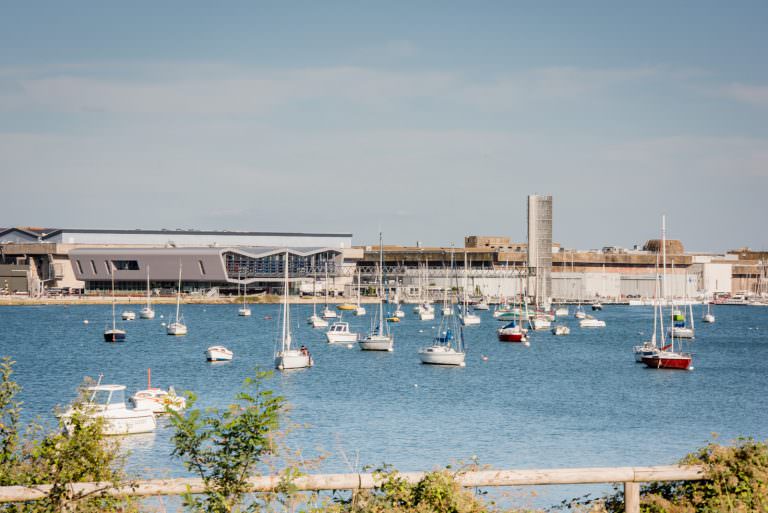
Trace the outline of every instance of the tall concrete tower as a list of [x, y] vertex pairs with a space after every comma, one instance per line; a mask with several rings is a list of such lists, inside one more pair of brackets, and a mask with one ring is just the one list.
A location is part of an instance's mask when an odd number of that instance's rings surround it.
[[552, 236], [552, 196], [528, 195], [528, 266], [535, 268], [535, 275], [528, 285], [528, 294], [534, 296], [541, 305], [549, 305], [551, 301]]

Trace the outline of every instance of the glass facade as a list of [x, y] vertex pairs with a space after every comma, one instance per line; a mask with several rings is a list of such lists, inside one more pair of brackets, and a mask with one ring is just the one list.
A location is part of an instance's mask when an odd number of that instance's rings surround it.
[[[285, 272], [284, 268], [285, 254], [281, 253], [258, 258], [227, 251], [224, 255], [227, 275], [229, 279], [249, 279], [263, 277], [281, 277]], [[301, 256], [292, 254], [288, 254], [289, 268], [289, 273], [292, 277], [309, 275], [313, 273], [321, 274], [326, 271], [330, 274], [334, 274], [337, 268], [336, 260], [338, 256], [337, 252], [328, 251], [308, 256]]]

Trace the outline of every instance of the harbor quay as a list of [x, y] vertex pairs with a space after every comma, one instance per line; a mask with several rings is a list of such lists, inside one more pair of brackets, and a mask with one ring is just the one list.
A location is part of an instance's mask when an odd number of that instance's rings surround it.
[[[548, 290], [541, 293], [553, 302], [605, 301], [634, 304], [654, 297], [659, 266], [660, 240], [649, 240], [630, 249], [610, 246], [592, 250], [571, 249], [552, 242], [551, 255], [545, 266], [531, 260], [526, 242], [515, 243], [508, 237], [467, 235], [464, 247], [440, 247], [392, 245], [353, 245], [352, 234], [289, 234], [263, 235], [259, 232], [210, 232], [163, 230], [44, 230], [36, 228], [11, 228], [0, 231], [0, 304], [29, 304], [40, 300], [65, 302], [76, 295], [76, 301], [98, 301], [114, 289], [119, 301], [144, 295], [147, 287], [159, 302], [174, 295], [179, 274], [184, 301], [222, 303], [245, 293], [256, 301], [269, 301], [269, 294], [282, 294], [283, 255], [288, 249], [290, 294], [295, 296], [328, 295], [328, 301], [341, 302], [360, 295], [363, 301], [376, 294], [376, 273], [380, 252], [383, 263], [385, 295], [406, 302], [467, 294], [492, 300], [524, 294], [536, 296], [537, 276], [549, 276]], [[735, 297], [764, 297], [768, 291], [768, 252], [740, 249], [717, 253], [686, 252], [680, 240], [667, 240], [666, 296], [702, 300]], [[467, 269], [467, 291], [456, 277]]]

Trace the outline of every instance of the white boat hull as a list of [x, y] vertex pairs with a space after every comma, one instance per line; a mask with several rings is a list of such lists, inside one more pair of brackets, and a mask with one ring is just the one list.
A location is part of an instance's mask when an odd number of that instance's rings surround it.
[[460, 315], [461, 324], [465, 326], [472, 325], [479, 325], [481, 321], [480, 317], [476, 315], [470, 314]]
[[708, 323], [714, 323], [715, 321], [715, 316], [711, 314], [707, 314], [702, 317], [702, 321]]
[[[118, 409], [94, 412], [87, 415], [94, 419], [99, 418], [103, 419], [102, 430], [102, 434], [108, 436], [128, 435], [152, 432], [156, 429], [157, 425], [155, 417], [153, 413], [150, 409], [133, 409], [122, 408]], [[65, 429], [71, 429], [71, 425], [68, 419], [72, 413], [68, 413], [63, 416], [63, 421]]]
[[188, 331], [186, 325], [176, 322], [168, 325], [166, 329], [168, 335], [179, 336], [186, 335]]
[[452, 348], [445, 346], [438, 345], [419, 350], [419, 356], [423, 364], [454, 366], [465, 367], [465, 353], [461, 352], [458, 352]]
[[354, 315], [357, 316], [363, 316], [367, 313], [365, 308], [363, 307], [357, 307], [354, 312]]
[[357, 333], [340, 333], [326, 332], [327, 343], [352, 343], [357, 341], [358, 337]]
[[153, 309], [145, 307], [140, 312], [140, 318], [145, 319], [154, 319], [155, 315], [155, 311]]
[[279, 370], [285, 370], [311, 367], [314, 363], [310, 355], [298, 350], [289, 350], [278, 352], [275, 357], [275, 368]]
[[695, 338], [694, 330], [690, 328], [684, 327], [672, 327], [667, 330], [667, 336], [669, 337], [680, 338], [691, 339]]
[[551, 328], [551, 323], [548, 319], [540, 318], [535, 318], [530, 321], [531, 328], [535, 331], [547, 330]]
[[433, 311], [421, 311], [419, 314], [419, 319], [423, 321], [429, 320], [433, 320], [435, 319], [435, 315]]
[[579, 321], [580, 328], [599, 328], [606, 327], [605, 321], [596, 319], [583, 319]]
[[314, 328], [321, 328], [328, 327], [329, 323], [325, 320], [318, 316], [314, 315], [308, 319], [308, 324], [309, 324]]
[[383, 336], [375, 335], [369, 335], [368, 337], [359, 340], [358, 343], [361, 350], [368, 351], [385, 351], [392, 352], [394, 340], [393, 337], [382, 335]]
[[238, 311], [238, 315], [241, 316], [251, 316], [251, 309], [249, 308], [240, 308]]
[[231, 361], [233, 358], [233, 352], [225, 348], [216, 346], [218, 347], [211, 347], [206, 350], [205, 353], [207, 361]]
[[136, 316], [135, 312], [131, 311], [125, 311], [121, 313], [121, 318], [126, 321], [131, 321], [135, 320]]

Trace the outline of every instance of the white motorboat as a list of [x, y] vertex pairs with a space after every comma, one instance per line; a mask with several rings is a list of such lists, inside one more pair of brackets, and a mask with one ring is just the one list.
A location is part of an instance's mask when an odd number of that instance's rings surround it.
[[567, 317], [570, 313], [569, 308], [566, 306], [560, 306], [562, 307], [558, 307], [555, 311], [555, 316], [558, 317]]
[[285, 370], [311, 367], [314, 363], [313, 359], [307, 348], [302, 345], [298, 350], [291, 347], [292, 341], [290, 325], [290, 311], [288, 303], [288, 295], [289, 283], [288, 279], [289, 267], [289, 255], [288, 250], [286, 250], [283, 264], [284, 268], [284, 292], [282, 316], [282, 332], [280, 342], [280, 347], [275, 351], [274, 360], [275, 367], [279, 370]]
[[126, 310], [121, 313], [121, 318], [126, 321], [132, 321], [136, 319], [136, 313], [130, 310]]
[[[383, 306], [384, 302], [383, 285], [383, 243], [381, 234], [380, 232], [379, 251], [380, 255], [379, 270], [379, 287], [378, 296], [379, 302], [378, 319], [378, 330], [372, 329], [368, 335], [359, 339], [358, 344], [361, 350], [366, 351], [383, 351], [392, 352], [394, 344], [394, 335], [390, 333], [388, 324], [384, 322], [384, 315]], [[401, 318], [397, 314], [398, 310], [403, 316], [404, 314], [399, 308], [395, 311], [394, 318], [397, 319]]]
[[557, 325], [552, 328], [552, 331], [553, 335], [562, 336], [569, 335], [570, 333], [570, 329], [568, 326], [562, 325]]
[[592, 303], [591, 307], [593, 311], [601, 311], [603, 308], [603, 304], [598, 301], [594, 301], [596, 302]]
[[598, 319], [591, 316], [587, 316], [587, 317], [579, 321], [579, 326], [582, 328], [595, 328], [606, 327], [605, 321]]
[[[127, 409], [125, 402], [125, 386], [114, 384], [97, 385], [86, 388], [89, 398], [85, 404], [78, 408], [77, 413], [81, 413], [90, 419], [103, 419], [102, 434], [107, 435], [125, 435], [151, 432], [156, 429], [156, 419], [151, 409]], [[71, 408], [61, 416], [65, 429], [71, 429], [71, 418], [77, 412]]]
[[127, 400], [135, 409], [142, 410], [150, 410], [156, 414], [163, 414], [168, 412], [168, 410], [179, 411], [186, 407], [186, 402], [185, 398], [177, 395], [173, 387], [169, 387], [168, 391], [151, 386], [151, 369], [148, 369], [148, 381], [146, 389], [138, 391]]
[[537, 316], [529, 320], [529, 324], [531, 329], [535, 331], [549, 330], [551, 327], [551, 321], [546, 317]]
[[225, 347], [218, 345], [217, 346], [209, 346], [205, 352], [207, 362], [208, 361], [214, 362], [223, 361], [231, 361], [233, 358], [233, 352]]
[[179, 273], [177, 293], [176, 312], [174, 321], [170, 323], [166, 326], [166, 331], [168, 335], [177, 336], [185, 336], [188, 332], [187, 326], [183, 322], [183, 317], [180, 316], [181, 281], [182, 271], [182, 265], [179, 261]]
[[350, 323], [339, 321], [332, 324], [326, 334], [326, 336], [328, 343], [347, 343], [356, 342], [358, 338], [358, 334], [351, 331], [348, 324]]
[[146, 305], [141, 309], [139, 314], [140, 318], [145, 319], [154, 319], [155, 315], [155, 312], [151, 306], [151, 294], [149, 276], [149, 266], [147, 266], [147, 275], [146, 298]]

